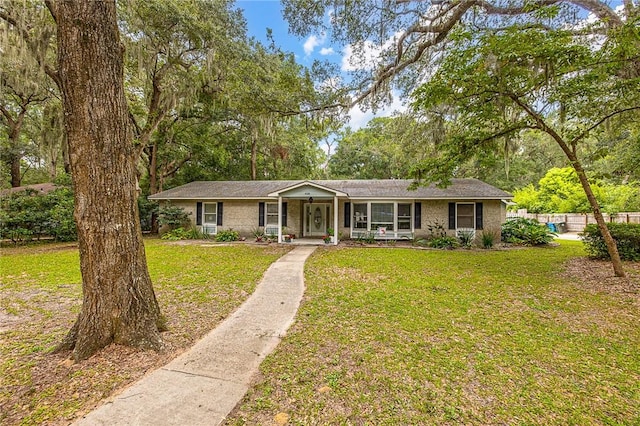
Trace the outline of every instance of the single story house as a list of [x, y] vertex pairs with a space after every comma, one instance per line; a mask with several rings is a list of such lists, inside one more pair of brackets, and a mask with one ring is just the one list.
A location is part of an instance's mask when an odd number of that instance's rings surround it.
[[506, 204], [512, 195], [477, 179], [453, 179], [450, 186], [443, 188], [431, 185], [408, 190], [412, 180], [318, 180], [274, 181], [196, 181], [152, 195], [150, 199], [180, 207], [190, 214], [194, 226], [209, 234], [215, 234], [222, 229], [232, 229], [247, 237], [257, 229], [277, 237], [280, 243], [284, 234], [293, 234], [297, 238], [321, 238], [334, 229], [333, 243], [337, 245], [339, 237], [346, 238], [406, 239], [428, 235], [428, 226], [437, 223], [443, 225], [451, 236], [463, 231], [498, 230], [506, 218]]

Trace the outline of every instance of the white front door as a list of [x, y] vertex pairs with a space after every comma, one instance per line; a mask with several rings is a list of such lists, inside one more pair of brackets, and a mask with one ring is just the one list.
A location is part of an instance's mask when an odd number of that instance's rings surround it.
[[304, 208], [304, 236], [322, 236], [326, 234], [328, 226], [327, 220], [329, 219], [330, 204], [313, 204], [305, 203]]

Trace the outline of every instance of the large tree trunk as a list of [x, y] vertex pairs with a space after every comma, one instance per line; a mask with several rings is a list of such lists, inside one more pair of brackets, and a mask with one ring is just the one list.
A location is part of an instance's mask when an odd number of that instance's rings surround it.
[[257, 138], [253, 137], [255, 138], [252, 138], [251, 150], [250, 159], [250, 179], [252, 180], [256, 180], [257, 178]]
[[6, 115], [9, 126], [9, 145], [13, 150], [10, 160], [11, 187], [17, 187], [21, 186], [21, 181], [22, 177], [21, 172], [21, 166], [22, 154], [18, 153], [22, 151], [19, 145], [20, 134], [26, 113], [26, 108], [22, 106], [21, 111], [18, 115], [15, 120], [11, 119]]
[[158, 145], [155, 141], [150, 147], [150, 154], [148, 171], [149, 175], [149, 192], [151, 196], [159, 192], [158, 189], [158, 167], [157, 163], [158, 149]]
[[84, 359], [111, 343], [157, 349], [161, 348], [160, 313], [147, 268], [137, 207], [136, 170], [137, 153], [133, 145], [133, 135], [123, 88], [123, 48], [119, 41], [115, 0], [88, 1], [61, 0], [47, 3], [57, 22], [59, 82], [63, 99], [64, 115], [75, 194], [75, 217], [78, 227], [81, 272], [83, 281], [83, 304], [76, 323], [59, 349], [72, 349], [75, 360]]
[[616, 243], [609, 230], [605, 221], [598, 202], [594, 194], [585, 172], [580, 163], [577, 160], [573, 162], [573, 166], [576, 171], [577, 175], [593, 211], [594, 217], [607, 247], [607, 250], [610, 256], [615, 276], [620, 277], [626, 277], [620, 256], [617, 247]]
[[69, 155], [68, 138], [65, 131], [64, 133], [63, 131], [62, 144], [62, 154], [63, 164], [64, 170], [67, 175], [71, 175], [70, 154]]
[[515, 94], [510, 94], [509, 97], [527, 113], [531, 117], [536, 121], [538, 129], [546, 133], [553, 138], [568, 158], [577, 175], [592, 209], [595, 218], [599, 229], [605, 241], [611, 260], [615, 276], [620, 277], [626, 277], [620, 256], [615, 242], [607, 226], [601, 211], [600, 206], [594, 194], [585, 171], [576, 154], [576, 140], [570, 146], [558, 132], [546, 124], [542, 116], [534, 111], [530, 106], [525, 103]]
[[11, 156], [10, 166], [11, 184], [12, 187], [21, 187], [21, 157], [16, 154]]

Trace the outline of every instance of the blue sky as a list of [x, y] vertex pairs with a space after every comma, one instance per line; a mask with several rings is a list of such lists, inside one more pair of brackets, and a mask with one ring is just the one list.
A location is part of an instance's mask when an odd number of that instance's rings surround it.
[[[319, 34], [311, 34], [304, 38], [299, 38], [290, 34], [288, 30], [288, 23], [282, 18], [280, 1], [274, 0], [236, 0], [237, 7], [244, 10], [244, 15], [247, 22], [248, 34], [267, 44], [266, 32], [269, 27], [272, 31], [275, 42], [282, 50], [294, 53], [298, 63], [305, 66], [310, 66], [315, 59], [332, 61], [344, 68], [343, 62], [346, 58], [342, 51], [349, 52], [341, 46], [333, 46], [329, 44], [329, 40]], [[354, 129], [366, 126], [367, 122], [375, 116], [388, 116], [395, 110], [402, 109], [401, 101], [396, 101], [387, 108], [380, 110], [375, 114], [369, 111], [362, 111], [357, 107], [353, 108], [350, 113], [351, 118], [349, 125]]]
[[293, 52], [300, 63], [304, 63], [305, 56], [303, 45], [305, 41], [289, 34], [287, 22], [283, 20], [281, 12], [281, 3], [276, 0], [238, 0], [236, 3], [237, 7], [244, 10], [244, 15], [247, 21], [248, 33], [264, 43], [267, 43], [266, 34], [266, 29], [271, 28], [276, 42], [284, 51]]
[[[244, 14], [247, 24], [249, 34], [264, 43], [268, 43], [266, 36], [267, 28], [272, 29], [274, 41], [282, 50], [294, 53], [298, 63], [305, 66], [310, 66], [315, 59], [328, 60], [339, 65], [343, 71], [343, 77], [347, 76], [346, 71], [349, 67], [348, 55], [350, 50], [348, 46], [331, 46], [329, 39], [318, 34], [310, 34], [303, 38], [299, 38], [290, 34], [288, 30], [288, 24], [282, 17], [280, 0], [236, 0], [237, 7], [244, 10]], [[359, 107], [351, 108], [349, 126], [354, 130], [365, 126], [369, 120], [376, 116], [389, 116], [395, 111], [405, 109], [401, 100], [396, 97], [391, 105], [374, 113], [367, 111], [361, 111]], [[612, 7], [621, 7], [621, 0], [612, 0]], [[587, 22], [590, 18], [585, 16]]]

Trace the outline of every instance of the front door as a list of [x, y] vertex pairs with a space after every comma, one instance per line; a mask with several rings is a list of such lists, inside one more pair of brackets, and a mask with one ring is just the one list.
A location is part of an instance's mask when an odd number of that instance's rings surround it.
[[304, 208], [304, 236], [318, 236], [320, 237], [326, 234], [328, 225], [327, 221], [329, 216], [330, 204], [313, 204], [305, 203]]

